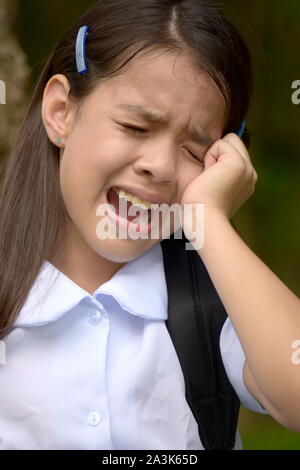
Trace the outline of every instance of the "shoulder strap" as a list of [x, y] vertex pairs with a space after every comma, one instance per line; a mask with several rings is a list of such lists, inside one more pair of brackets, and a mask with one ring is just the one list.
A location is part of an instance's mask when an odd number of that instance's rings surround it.
[[219, 342], [222, 326], [228, 316], [210, 278], [203, 262], [195, 250], [185, 250], [185, 243], [189, 243], [185, 237], [175, 240], [173, 234], [170, 239], [161, 240], [168, 293], [168, 318], [166, 324], [181, 365], [185, 381], [187, 401], [198, 424], [200, 439], [205, 449], [210, 450], [232, 449], [234, 447], [240, 403], [238, 398], [226, 375], [219, 347]]

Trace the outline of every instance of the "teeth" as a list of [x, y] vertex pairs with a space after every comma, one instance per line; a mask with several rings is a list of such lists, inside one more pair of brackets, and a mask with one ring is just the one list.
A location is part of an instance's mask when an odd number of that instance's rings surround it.
[[147, 210], [151, 209], [151, 203], [146, 201], [144, 201], [137, 197], [130, 194], [131, 193], [126, 193], [122, 190], [115, 189], [116, 193], [118, 194], [120, 198], [123, 198], [130, 202], [134, 205], [142, 209], [147, 211]]

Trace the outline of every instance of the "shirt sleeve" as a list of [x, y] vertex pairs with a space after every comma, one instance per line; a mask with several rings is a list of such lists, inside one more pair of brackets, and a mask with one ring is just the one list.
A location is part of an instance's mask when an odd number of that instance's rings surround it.
[[270, 414], [254, 397], [247, 388], [244, 382], [243, 369], [246, 358], [243, 350], [237, 335], [229, 317], [228, 317], [223, 326], [220, 337], [220, 350], [225, 370], [229, 380], [236, 392], [243, 406], [253, 411], [263, 414]]

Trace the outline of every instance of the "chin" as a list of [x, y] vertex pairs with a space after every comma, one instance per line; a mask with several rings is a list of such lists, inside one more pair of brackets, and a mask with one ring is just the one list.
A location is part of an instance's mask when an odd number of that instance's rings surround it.
[[157, 240], [154, 242], [150, 240], [103, 240], [101, 244], [101, 249], [98, 245], [95, 250], [100, 256], [112, 262], [117, 263], [126, 263], [132, 261], [142, 255], [160, 241]]

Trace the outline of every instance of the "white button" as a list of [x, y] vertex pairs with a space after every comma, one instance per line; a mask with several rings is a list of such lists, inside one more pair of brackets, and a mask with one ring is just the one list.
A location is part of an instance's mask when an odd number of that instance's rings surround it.
[[101, 415], [97, 412], [92, 412], [88, 417], [88, 421], [89, 425], [93, 426], [97, 426], [100, 423], [101, 419]]
[[102, 314], [98, 311], [94, 311], [89, 314], [89, 322], [93, 325], [98, 325], [101, 321]]

